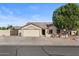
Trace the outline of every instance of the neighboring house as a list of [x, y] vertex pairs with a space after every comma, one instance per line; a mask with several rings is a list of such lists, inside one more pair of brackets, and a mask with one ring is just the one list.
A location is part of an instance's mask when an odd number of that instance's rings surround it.
[[10, 30], [6, 30], [8, 29], [4, 30], [0, 30], [0, 36], [10, 36]]
[[10, 36], [18, 36], [18, 31], [20, 28], [20, 26], [12, 26], [14, 27], [9, 27], [8, 30], [10, 30]]
[[20, 28], [18, 34], [19, 32], [19, 36], [30, 37], [41, 37], [46, 36], [44, 37], [49, 37], [53, 34], [56, 34], [57, 32], [57, 30], [55, 26], [50, 22], [30, 22]]
[[0, 36], [18, 36], [18, 31], [20, 27], [18, 26], [12, 26], [14, 27], [10, 27], [6, 29], [2, 30], [0, 30]]

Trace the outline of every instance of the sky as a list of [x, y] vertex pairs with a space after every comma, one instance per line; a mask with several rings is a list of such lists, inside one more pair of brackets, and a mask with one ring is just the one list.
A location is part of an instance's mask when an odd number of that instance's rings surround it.
[[61, 6], [65, 4], [61, 3], [0, 3], [0, 26], [5, 26], [12, 25], [17, 26], [21, 26], [27, 23], [28, 22], [52, 22], [52, 15], [55, 10]]

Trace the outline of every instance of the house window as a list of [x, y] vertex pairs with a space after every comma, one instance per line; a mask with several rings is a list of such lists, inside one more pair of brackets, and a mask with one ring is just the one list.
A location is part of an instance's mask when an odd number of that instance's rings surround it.
[[61, 33], [60, 32], [60, 30], [57, 30], [57, 34]]
[[51, 33], [53, 32], [51, 28], [49, 31], [49, 34], [53, 34]]
[[46, 30], [42, 29], [42, 35], [45, 35], [45, 31]]

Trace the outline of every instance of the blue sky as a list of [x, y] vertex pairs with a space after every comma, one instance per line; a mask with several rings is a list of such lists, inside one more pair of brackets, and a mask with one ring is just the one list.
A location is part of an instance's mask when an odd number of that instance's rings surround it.
[[60, 7], [61, 6], [65, 4], [59, 3], [12, 3], [14, 4], [10, 3], [5, 3], [3, 4], [4, 3], [0, 4], [0, 26], [6, 26], [11, 25], [18, 26], [26, 24], [28, 22], [51, 22], [52, 21], [52, 17], [53, 11]]

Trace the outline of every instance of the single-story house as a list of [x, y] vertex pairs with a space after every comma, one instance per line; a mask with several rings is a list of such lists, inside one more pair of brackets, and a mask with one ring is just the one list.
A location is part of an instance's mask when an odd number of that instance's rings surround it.
[[41, 37], [46, 36], [44, 37], [49, 37], [53, 34], [56, 34], [57, 32], [57, 28], [51, 23], [53, 22], [30, 22], [20, 28], [18, 32], [19, 37], [20, 36], [27, 37]]

